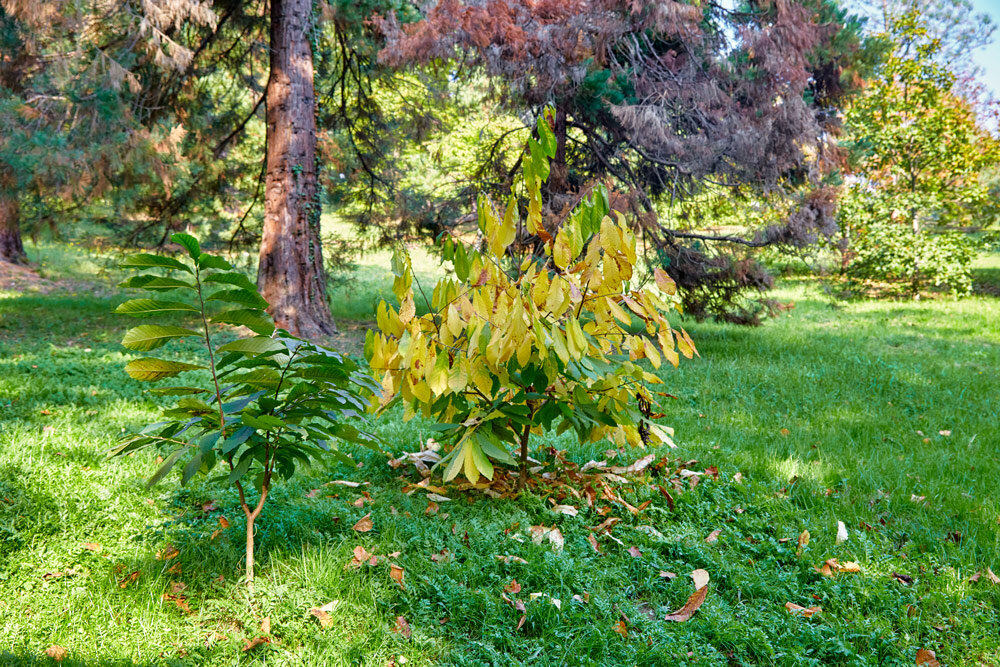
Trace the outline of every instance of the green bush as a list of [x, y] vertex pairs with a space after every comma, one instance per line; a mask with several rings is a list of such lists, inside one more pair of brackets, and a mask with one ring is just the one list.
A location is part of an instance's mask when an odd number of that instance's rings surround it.
[[845, 272], [851, 278], [868, 281], [880, 281], [903, 284], [906, 290], [915, 293], [925, 284], [963, 295], [972, 293], [972, 263], [983, 245], [978, 238], [965, 232], [945, 229], [915, 231], [911, 226], [895, 221], [893, 205], [899, 203], [876, 195], [851, 192], [841, 204], [842, 227], [848, 235], [849, 260]]

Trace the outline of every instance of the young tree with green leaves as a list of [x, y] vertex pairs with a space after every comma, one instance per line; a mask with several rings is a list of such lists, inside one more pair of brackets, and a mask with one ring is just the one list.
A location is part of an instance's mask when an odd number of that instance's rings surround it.
[[[278, 330], [265, 311], [268, 305], [245, 275], [234, 270], [224, 259], [201, 251], [198, 241], [187, 234], [174, 234], [171, 239], [186, 250], [187, 260], [151, 254], [135, 255], [122, 264], [146, 272], [124, 281], [121, 286], [153, 292], [158, 298], [137, 298], [121, 304], [115, 312], [134, 317], [188, 316], [197, 320], [196, 328], [166, 324], [143, 324], [129, 329], [121, 343], [130, 350], [147, 353], [180, 338], [202, 338], [207, 359], [202, 365], [144, 356], [130, 361], [124, 370], [139, 381], [156, 382], [194, 371], [207, 370], [200, 382], [179, 386], [154, 387], [150, 394], [177, 397], [176, 402], [163, 410], [163, 420], [127, 437], [108, 455], [119, 456], [151, 446], [164, 451], [164, 461], [149, 480], [150, 487], [160, 481], [176, 466], [183, 464], [181, 483], [223, 468], [211, 481], [236, 488], [246, 520], [246, 580], [252, 591], [254, 576], [254, 527], [274, 483], [291, 478], [300, 467], [332, 457], [353, 466], [354, 461], [336, 447], [338, 440], [346, 440], [379, 450], [376, 437], [355, 427], [368, 408], [367, 396], [379, 388], [354, 362], [333, 351]], [[246, 327], [256, 335], [220, 344], [213, 323]], [[177, 294], [167, 301], [158, 296], [164, 293]], [[250, 488], [256, 489], [256, 501], [249, 494]]]

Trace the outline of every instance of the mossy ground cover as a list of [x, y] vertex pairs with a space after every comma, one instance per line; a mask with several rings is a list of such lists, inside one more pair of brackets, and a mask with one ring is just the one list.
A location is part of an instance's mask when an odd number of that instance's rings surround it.
[[[403, 491], [421, 476], [408, 464], [393, 470], [384, 458], [358, 449], [359, 469], [319, 468], [277, 491], [259, 521], [258, 593], [250, 600], [240, 580], [244, 525], [233, 493], [197, 482], [182, 490], [173, 479], [147, 491], [143, 482], [154, 468], [154, 452], [108, 462], [103, 455], [121, 433], [155, 418], [155, 406], [121, 370], [127, 358], [118, 342], [128, 323], [109, 312], [125, 297], [92, 273], [103, 263], [79, 260], [68, 277], [58, 269], [78, 251], [47, 247], [47, 278], [73, 280], [43, 291], [7, 289], [0, 301], [0, 664], [49, 664], [45, 649], [58, 644], [72, 665], [564, 665], [913, 665], [918, 648], [932, 649], [945, 666], [1000, 664], [1000, 585], [991, 584], [987, 571], [1000, 572], [1000, 301], [989, 291], [964, 300], [829, 303], [809, 280], [784, 283], [778, 295], [796, 308], [756, 329], [685, 322], [703, 357], [663, 373], [674, 399], [664, 408], [680, 447], [656, 453], [696, 470], [719, 469], [668, 502], [647, 470], [614, 488], [639, 514], [607, 500], [590, 509], [571, 497], [558, 500], [580, 507], [577, 517], [556, 513], [543, 492], [501, 499], [450, 489], [436, 514], [428, 514], [426, 491]], [[362, 318], [374, 294], [387, 290], [389, 272], [373, 259], [359, 268], [365, 288], [344, 286], [333, 297], [341, 318]], [[373, 424], [393, 454], [416, 450], [433, 434], [426, 423], [392, 414]], [[579, 464], [606, 459], [607, 442], [580, 447], [567, 436], [543, 442], [533, 456], [550, 463], [552, 447]], [[712, 576], [706, 601], [693, 617], [682, 624], [662, 620], [695, 590], [688, 573], [699, 567]], [[530, 526], [558, 526], [566, 541], [561, 550], [531, 541]], [[860, 565], [860, 572], [825, 577], [813, 568], [831, 558]], [[378, 564], [345, 569], [358, 545], [379, 557]], [[811, 618], [789, 615], [786, 602], [823, 608]], [[608, 537], [590, 530], [611, 516], [621, 518]], [[268, 618], [268, 642], [244, 652]], [[362, 534], [351, 527], [369, 512], [374, 528]], [[405, 570], [404, 589], [390, 575], [390, 562]], [[180, 358], [199, 354], [194, 345], [171, 347]], [[645, 453], [625, 450], [612, 463], [631, 462]], [[848, 540], [836, 544], [837, 522], [848, 528]], [[309, 609], [329, 608], [326, 627]], [[806, 529], [812, 538], [798, 555], [798, 537]], [[523, 615], [502, 596], [525, 602]], [[335, 480], [362, 482], [364, 486], [326, 485]], [[587, 535], [597, 535], [602, 552], [592, 549]]]

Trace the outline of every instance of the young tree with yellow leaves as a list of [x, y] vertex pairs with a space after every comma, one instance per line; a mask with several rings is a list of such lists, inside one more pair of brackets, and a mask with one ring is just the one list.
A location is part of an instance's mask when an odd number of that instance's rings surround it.
[[[393, 259], [394, 287], [400, 309], [381, 303], [377, 312], [379, 332], [370, 331], [364, 348], [374, 374], [381, 377], [383, 410], [401, 398], [408, 419], [418, 412], [435, 419], [453, 445], [441, 462], [446, 482], [462, 472], [473, 484], [482, 476], [493, 480], [494, 462], [519, 466], [518, 489], [525, 488], [530, 437], [554, 429], [560, 433], [572, 428], [581, 440], [608, 438], [619, 445], [671, 444], [670, 430], [650, 421], [653, 395], [648, 386], [663, 381], [638, 363], [645, 358], [657, 369], [664, 359], [677, 366], [680, 353], [689, 358], [698, 352], [685, 330], [672, 328], [666, 314], [681, 307], [674, 282], [660, 269], [654, 270], [655, 285], [635, 287], [636, 239], [619, 213], [610, 211], [606, 190], [600, 185], [574, 209], [553, 238], [540, 225], [541, 189], [557, 144], [547, 117], [538, 122], [538, 139], [530, 139], [523, 171], [528, 204], [526, 220], [520, 223], [517, 197], [513, 193], [501, 214], [485, 196], [478, 203], [479, 228], [485, 240], [478, 250], [452, 239], [445, 254], [454, 264], [455, 276], [440, 280], [427, 304], [428, 312], [417, 317], [410, 258], [398, 253]], [[534, 238], [540, 241], [544, 250], [510, 267], [506, 256], [514, 241]], [[507, 445], [518, 446], [519, 461], [514, 460]]]

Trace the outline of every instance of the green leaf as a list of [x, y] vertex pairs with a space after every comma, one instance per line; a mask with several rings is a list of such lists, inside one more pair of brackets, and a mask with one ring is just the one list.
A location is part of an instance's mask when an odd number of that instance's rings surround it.
[[229, 484], [233, 484], [241, 479], [249, 469], [253, 462], [254, 458], [249, 449], [243, 455], [238, 463], [229, 475], [228, 482]]
[[170, 269], [180, 269], [189, 273], [193, 273], [190, 267], [175, 259], [168, 257], [145, 253], [141, 253], [129, 257], [118, 266], [124, 268], [141, 267], [145, 268], [150, 267], [154, 267]]
[[233, 267], [229, 262], [222, 258], [217, 256], [205, 253], [203, 253], [198, 256], [197, 261], [199, 267], [203, 269], [212, 269], [226, 271], [232, 271]]
[[134, 299], [126, 302], [119, 305], [114, 312], [118, 314], [124, 314], [132, 316], [141, 316], [156, 313], [181, 311], [186, 312], [200, 312], [198, 308], [192, 305], [186, 303], [175, 301], [164, 301], [149, 299]]
[[245, 326], [260, 335], [266, 336], [270, 336], [273, 332], [275, 328], [273, 323], [265, 313], [255, 310], [245, 310], [241, 309], [228, 311], [219, 314], [212, 318], [212, 323], [224, 323]]
[[221, 447], [221, 451], [224, 455], [228, 454], [251, 437], [256, 430], [248, 426], [243, 426], [224, 441]]
[[484, 453], [492, 459], [507, 465], [516, 466], [517, 462], [506, 449], [499, 445], [493, 443], [485, 436], [478, 439], [478, 443]]
[[453, 450], [451, 459], [443, 475], [443, 481], [448, 482], [455, 478], [462, 469], [465, 458], [465, 441]]
[[280, 375], [275, 370], [266, 368], [256, 369], [241, 375], [233, 375], [228, 378], [229, 381], [243, 384], [271, 389], [277, 388], [280, 381]]
[[200, 336], [198, 332], [181, 327], [156, 325], [140, 325], [129, 330], [125, 335], [121, 344], [126, 348], [139, 351], [145, 351], [157, 348], [174, 338]]
[[203, 278], [203, 282], [209, 282], [227, 284], [236, 286], [246, 290], [255, 292], [257, 289], [256, 285], [247, 278], [243, 273], [236, 272], [221, 273], [213, 274]]
[[556, 137], [553, 131], [543, 113], [538, 116], [537, 121], [537, 125], [540, 145], [544, 150], [546, 155], [550, 158], [554, 158], [558, 147]]
[[171, 387], [156, 387], [149, 389], [150, 393], [157, 395], [168, 396], [180, 396], [207, 393], [209, 392], [207, 390], [199, 388], [184, 386], [175, 386]]
[[171, 236], [171, 240], [176, 243], [183, 246], [188, 252], [192, 259], [197, 259], [201, 254], [200, 246], [196, 238], [186, 233], [176, 233]]
[[238, 352], [246, 354], [255, 355], [284, 350], [284, 346], [279, 342], [269, 337], [260, 336], [249, 338], [236, 340], [219, 347], [217, 352]]
[[263, 415], [255, 416], [245, 413], [240, 416], [242, 421], [246, 425], [258, 430], [272, 430], [280, 428], [286, 425], [284, 421], [276, 417], [269, 415]]
[[213, 293], [206, 298], [206, 301], [222, 301], [239, 304], [250, 308], [262, 310], [268, 308], [268, 302], [264, 299], [255, 291], [251, 291], [244, 289], [235, 289], [233, 290], [222, 290]]
[[189, 289], [195, 291], [197, 287], [193, 284], [179, 279], [144, 274], [132, 277], [120, 283], [118, 287], [144, 289], [154, 291], [167, 291], [180, 288]]
[[190, 480], [198, 471], [201, 467], [203, 454], [200, 450], [192, 457], [183, 470], [181, 482], [182, 486], [186, 485]]
[[142, 381], [154, 381], [175, 376], [183, 372], [206, 368], [202, 366], [147, 357], [134, 360], [125, 365], [125, 371], [134, 379]]
[[169, 455], [160, 467], [147, 482], [147, 488], [151, 488], [165, 477], [177, 462], [180, 457], [188, 449], [182, 448], [175, 451]]

